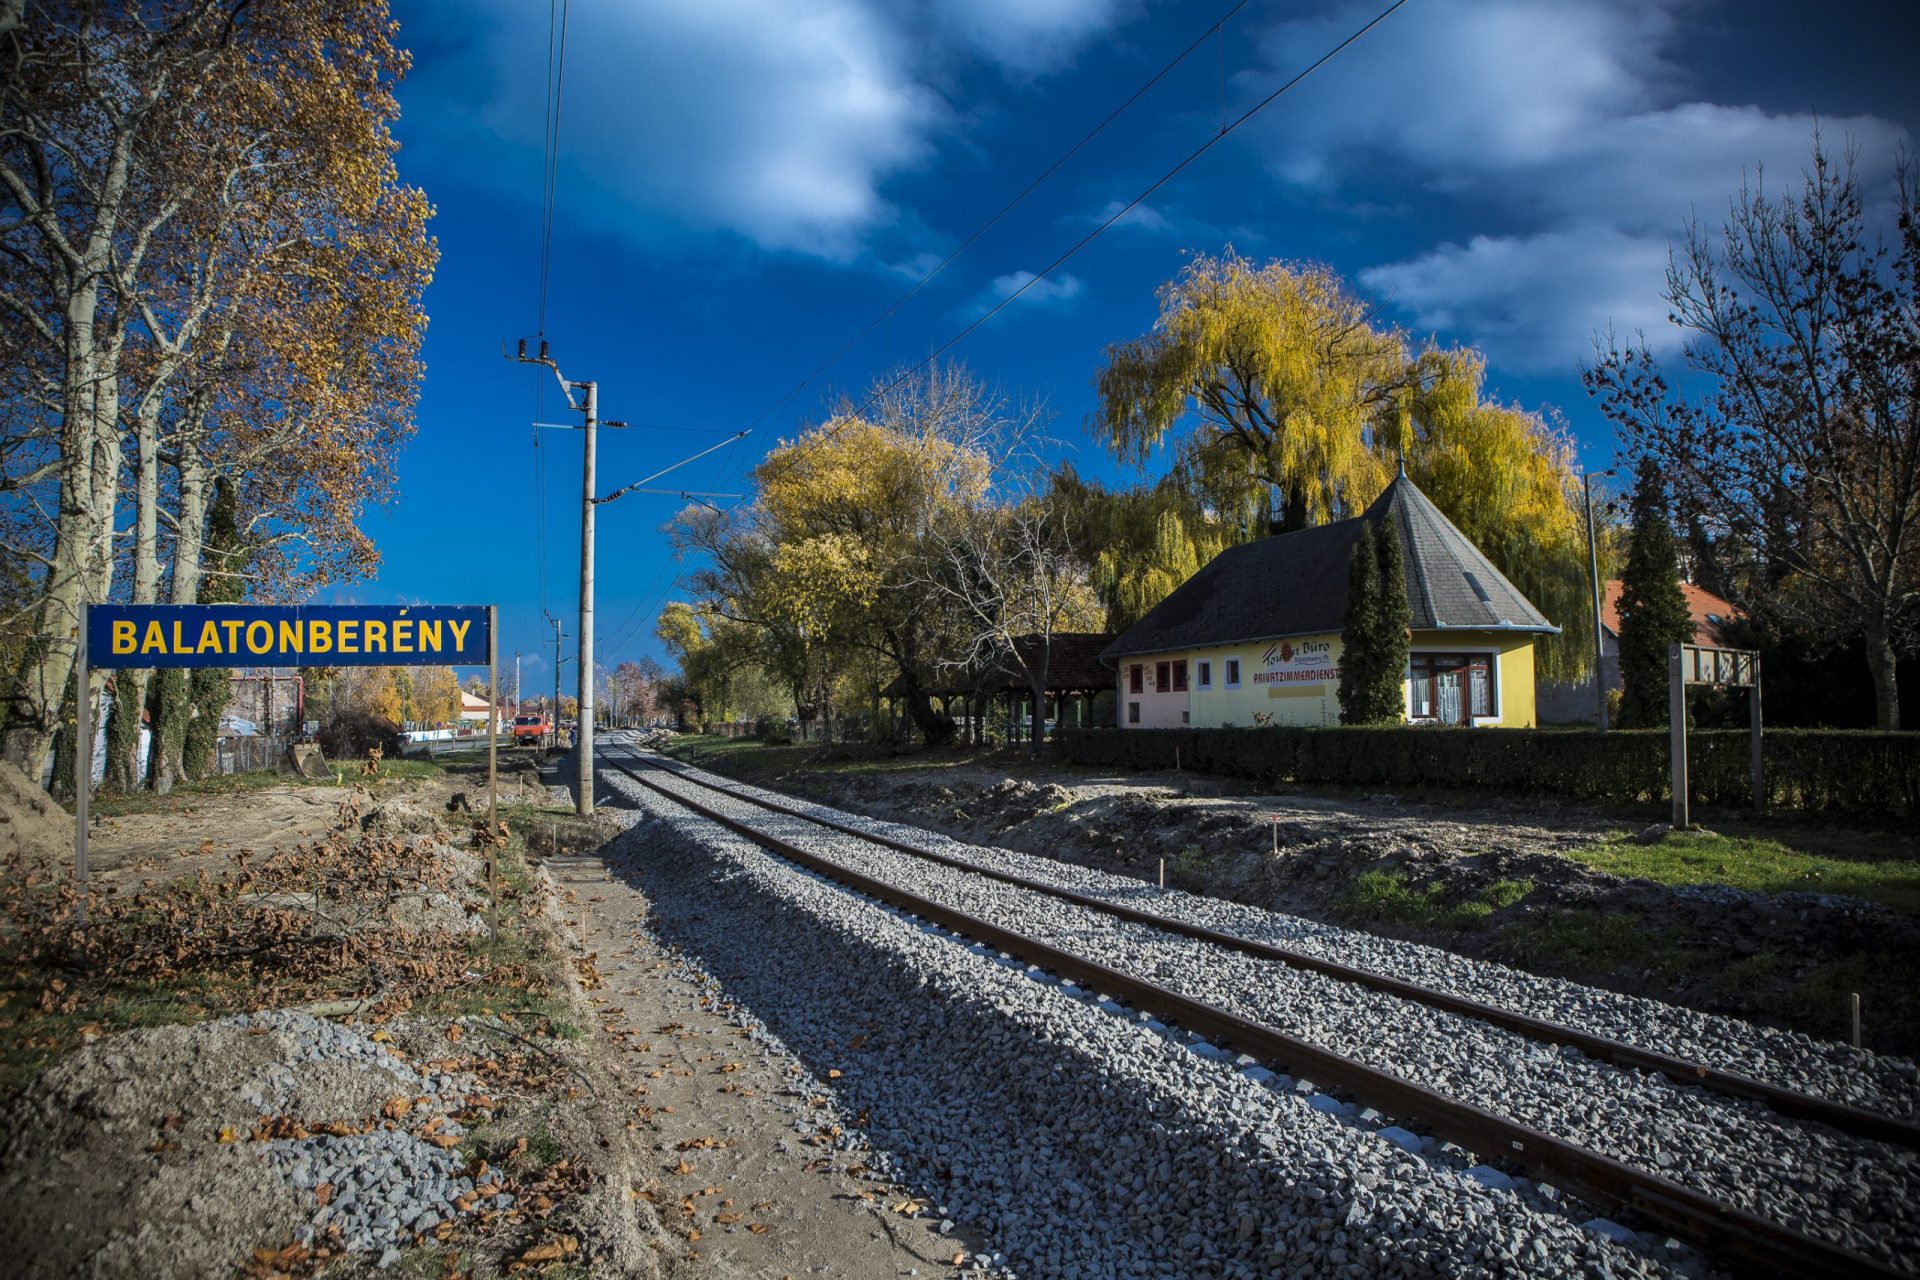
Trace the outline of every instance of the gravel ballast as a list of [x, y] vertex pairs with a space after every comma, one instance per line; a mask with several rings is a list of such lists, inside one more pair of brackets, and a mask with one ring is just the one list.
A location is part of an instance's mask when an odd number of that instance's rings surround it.
[[1656, 1275], [1699, 1273], [1698, 1256], [1589, 1218], [1591, 1213], [1417, 1139], [1399, 1143], [1310, 1085], [1192, 1047], [1180, 1035], [790, 865], [615, 774], [606, 776], [644, 815], [608, 852], [617, 871], [641, 881], [653, 905], [655, 927], [726, 981], [728, 997], [749, 1009], [835, 1090], [844, 1112], [866, 1114], [866, 1135], [948, 1211], [982, 1226], [1015, 1274], [1133, 1276]]
[[1195, 923], [1567, 1025], [1649, 1049], [1903, 1119], [1920, 1119], [1920, 1071], [1912, 1060], [1852, 1048], [1848, 1045], [1524, 971], [1413, 942], [1388, 938], [1231, 901], [1154, 887], [1147, 882], [1037, 855], [956, 840], [921, 827], [875, 819], [751, 785], [674, 762], [673, 771], [948, 856]]
[[[1920, 1162], [1911, 1151], [1783, 1120], [1765, 1107], [1599, 1063], [1574, 1050], [1547, 1046], [1485, 1024], [1328, 978], [1113, 919], [1060, 900], [947, 868], [654, 775], [669, 788], [685, 788], [701, 802], [878, 878], [906, 884], [946, 904], [1237, 1012], [1450, 1095], [1467, 1100], [1887, 1262], [1910, 1256], [1920, 1237]], [[1035, 874], [1042, 859], [1009, 854], [1022, 865], [995, 864], [1057, 884], [1071, 867]], [[900, 837], [901, 828], [823, 809], [823, 816]], [[943, 852], [986, 863], [1001, 852], [947, 842]], [[1129, 881], [1132, 903], [1162, 910], [1161, 893], [1142, 905], [1140, 883]], [[929, 848], [941, 839], [916, 833]], [[1370, 939], [1391, 949], [1410, 944]]]

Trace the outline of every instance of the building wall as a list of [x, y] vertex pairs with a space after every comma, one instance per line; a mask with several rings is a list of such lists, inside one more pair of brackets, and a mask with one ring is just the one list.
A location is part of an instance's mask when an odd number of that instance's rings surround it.
[[[1257, 724], [1325, 726], [1339, 724], [1338, 683], [1342, 639], [1337, 633], [1270, 642], [1217, 646], [1119, 659], [1117, 723], [1124, 728], [1252, 726]], [[1532, 727], [1536, 722], [1533, 634], [1463, 631], [1415, 631], [1410, 648], [1412, 652], [1485, 653], [1494, 658], [1493, 716], [1474, 717], [1474, 724]], [[1157, 689], [1154, 680], [1157, 661], [1182, 658], [1188, 662], [1188, 689], [1180, 692]], [[1135, 662], [1144, 665], [1144, 693], [1128, 694], [1129, 669]], [[1228, 660], [1241, 662], [1238, 687], [1227, 684]], [[1131, 701], [1141, 702], [1141, 719], [1131, 725], [1126, 712]], [[1209, 682], [1201, 685], [1200, 663], [1210, 664]]]
[[[1157, 683], [1157, 663], [1163, 660], [1170, 662], [1185, 655], [1180, 653], [1120, 659], [1116, 686], [1117, 694], [1115, 723], [1122, 727], [1145, 728], [1187, 727], [1190, 708], [1192, 666], [1189, 662], [1189, 689], [1177, 691], [1170, 687], [1162, 688]], [[1130, 693], [1130, 670], [1136, 664], [1143, 666], [1142, 693]], [[1139, 704], [1141, 714], [1137, 723], [1129, 718], [1130, 705]]]

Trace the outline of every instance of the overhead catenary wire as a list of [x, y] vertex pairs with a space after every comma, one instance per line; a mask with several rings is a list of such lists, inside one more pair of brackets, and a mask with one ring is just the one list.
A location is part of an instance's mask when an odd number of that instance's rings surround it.
[[780, 412], [816, 379], [889, 319], [988, 232], [1093, 141], [1148, 92], [1187, 59], [1210, 37], [1218, 34], [1251, 0], [1238, 0], [1233, 5], [1019, 191], [915, 283], [826, 358], [806, 373], [798, 383], [749, 422], [749, 431]]
[[[1403, 7], [1408, 0], [1394, 0], [1233, 120], [1225, 122], [1205, 140], [1009, 294], [912, 365], [872, 391], [858, 406], [800, 444], [794, 456], [798, 461], [833, 438], [878, 401], [923, 371], [1058, 269], [1212, 149]], [[754, 427], [793, 398], [823, 369], [828, 367], [910, 297], [1101, 130], [1128, 105], [1199, 46], [1243, 6], [1238, 4], [1216, 24], [1210, 24], [1201, 36], [1097, 128], [1045, 172], [924, 279], [783, 397], [753, 421]], [[737, 456], [733, 466], [740, 466], [745, 459]]]
[[[562, 101], [568, 11], [566, 0], [550, 0], [546, 77], [546, 98], [543, 122], [543, 170], [537, 276], [537, 333], [543, 338], [551, 275], [551, 256], [558, 163], [558, 135]], [[550, 616], [548, 597], [546, 483], [545, 457], [538, 426], [544, 415], [545, 381], [539, 378], [535, 385], [534, 426], [532, 430], [536, 564], [542, 613]]]
[[908, 382], [1033, 288], [1226, 138], [1405, 5], [1409, 0], [1394, 0], [1374, 16], [1207, 139], [1005, 297], [932, 350], [927, 355], [872, 392], [863, 401], [815, 435], [807, 437], [794, 455], [796, 462], [833, 437], [889, 393]]

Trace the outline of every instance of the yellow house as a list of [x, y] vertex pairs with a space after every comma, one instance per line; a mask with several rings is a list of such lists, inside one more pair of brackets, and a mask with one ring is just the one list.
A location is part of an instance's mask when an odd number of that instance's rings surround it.
[[1416, 723], [1532, 727], [1535, 723], [1534, 645], [1538, 636], [1559, 632], [1403, 474], [1359, 517], [1244, 544], [1224, 551], [1115, 640], [1100, 656], [1118, 672], [1117, 722], [1124, 728], [1337, 724], [1339, 667], [1349, 559], [1363, 522], [1395, 521], [1405, 558], [1407, 595], [1412, 618], [1409, 665], [1405, 681], [1407, 719]]

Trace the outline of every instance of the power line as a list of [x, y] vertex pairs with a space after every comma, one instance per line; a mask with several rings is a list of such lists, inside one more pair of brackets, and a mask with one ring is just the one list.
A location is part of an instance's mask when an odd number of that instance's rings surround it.
[[804, 458], [808, 450], [837, 434], [884, 396], [924, 370], [1047, 277], [1220, 142], [1398, 10], [1409, 0], [1395, 1], [1235, 119], [1205, 141], [1011, 293], [885, 385], [878, 388], [849, 413], [803, 443], [795, 459]]
[[[545, 116], [543, 122], [543, 146], [544, 156], [538, 262], [537, 332], [543, 337], [551, 275], [551, 253], [559, 158], [558, 141], [564, 79], [565, 52], [568, 11], [566, 0], [550, 0]], [[548, 584], [546, 542], [546, 470], [538, 425], [532, 427], [533, 467], [535, 490], [536, 562], [543, 615], [548, 609]], [[544, 417], [544, 380], [536, 380], [534, 420], [536, 424]]]
[[777, 413], [813, 381], [894, 314], [1069, 161], [1080, 152], [1245, 7], [1251, 0], [1239, 0], [1153, 75], [968, 236], [942, 260], [834, 352], [812, 369], [787, 393], [748, 423], [750, 430]]
[[[834, 436], [876, 402], [924, 370], [1064, 264], [1210, 150], [1405, 5], [1408, 0], [1395, 0], [1231, 122], [1223, 121], [1221, 128], [1002, 300], [886, 384], [878, 388], [847, 415], [803, 443], [795, 458], [804, 458], [808, 452]], [[755, 420], [755, 426], [798, 394], [816, 374], [828, 367], [915, 293], [1093, 137], [1244, 6], [1244, 0], [1213, 25], [1079, 143], [1023, 191], [903, 297]], [[640, 610], [638, 604], [622, 630]]]

